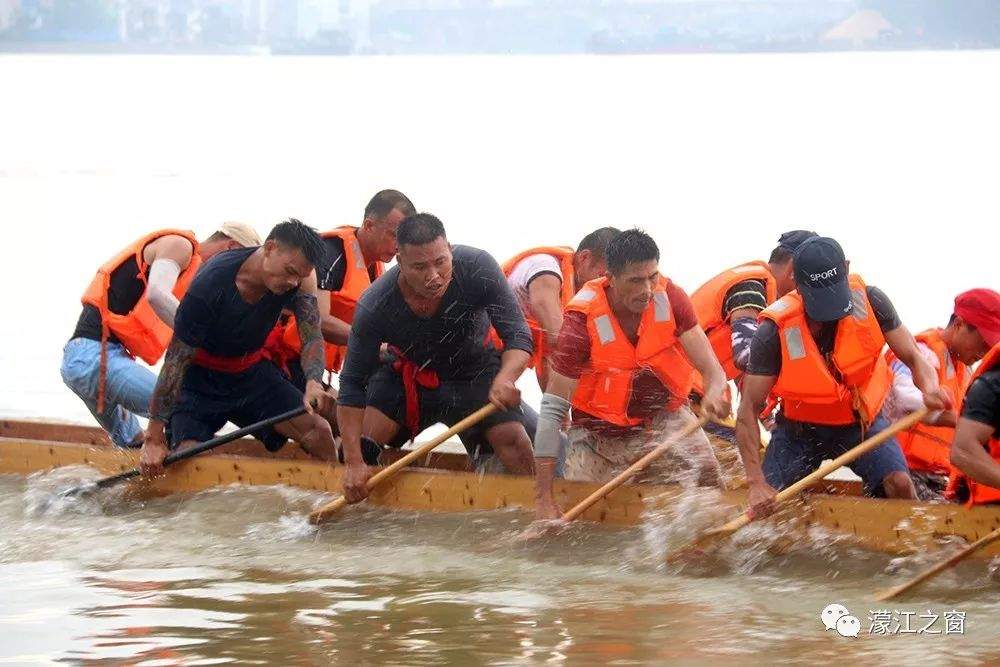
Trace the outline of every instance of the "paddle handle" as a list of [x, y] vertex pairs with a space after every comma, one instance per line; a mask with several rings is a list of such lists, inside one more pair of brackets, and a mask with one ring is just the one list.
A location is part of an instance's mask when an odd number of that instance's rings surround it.
[[[164, 460], [163, 465], [167, 466], [177, 461], [183, 460], [241, 438], [256, 431], [299, 416], [305, 413], [306, 409], [304, 405], [297, 408], [203, 442], [183, 450], [170, 453]], [[141, 468], [136, 468], [116, 475], [101, 479], [92, 485], [85, 485], [64, 491], [65, 496], [83, 488], [106, 488], [121, 482], [141, 475]]]
[[944, 570], [949, 568], [981, 548], [1000, 538], [1000, 528], [998, 528], [972, 543], [961, 551], [935, 565], [907, 582], [889, 589], [877, 595], [876, 600], [885, 601], [896, 597], [923, 582], [935, 576]]
[[[393, 476], [412, 462], [426, 455], [441, 444], [457, 434], [473, 426], [497, 410], [493, 404], [488, 404], [461, 420], [443, 433], [417, 448], [412, 450], [402, 457], [369, 478], [366, 484], [366, 489], [370, 492], [383, 481]], [[309, 514], [309, 521], [313, 524], [321, 523], [347, 505], [347, 500], [343, 495]]]
[[[798, 495], [809, 486], [821, 480], [834, 471], [852, 462], [861, 456], [875, 449], [899, 432], [908, 429], [923, 419], [929, 410], [925, 407], [918, 410], [903, 418], [834, 459], [798, 481], [777, 493], [775, 497], [775, 503], [779, 504]], [[720, 527], [710, 531], [710, 534], [720, 534], [733, 532], [749, 524], [752, 520], [747, 512]]]
[[703, 416], [687, 425], [680, 431], [675, 433], [665, 441], [636, 461], [624, 471], [598, 489], [563, 515], [563, 521], [568, 522], [573, 521], [602, 498], [625, 483], [636, 474], [641, 471], [671, 448], [680, 440], [687, 437], [707, 423], [708, 417]]

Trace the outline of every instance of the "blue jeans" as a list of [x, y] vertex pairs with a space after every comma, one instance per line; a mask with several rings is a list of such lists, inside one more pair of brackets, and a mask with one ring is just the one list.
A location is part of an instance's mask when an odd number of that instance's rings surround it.
[[[817, 469], [824, 459], [834, 459], [860, 443], [863, 439], [859, 425], [839, 426], [829, 426], [809, 424], [787, 420], [780, 416], [765, 452], [762, 468], [767, 482], [776, 489], [782, 490]], [[900, 447], [895, 439], [889, 439], [882, 445], [855, 460], [847, 466], [862, 479], [866, 496], [884, 496], [882, 482], [890, 473], [900, 471], [908, 474], [908, 468]], [[864, 434], [865, 438], [873, 436], [889, 426], [888, 420], [880, 415]]]
[[107, 343], [107, 367], [104, 412], [98, 412], [97, 405], [101, 342], [84, 338], [74, 338], [66, 344], [60, 370], [63, 381], [87, 406], [98, 422], [108, 433], [114, 443], [119, 446], [136, 446], [141, 444], [142, 429], [135, 415], [148, 417], [150, 403], [156, 382], [156, 375], [132, 359], [120, 344]]

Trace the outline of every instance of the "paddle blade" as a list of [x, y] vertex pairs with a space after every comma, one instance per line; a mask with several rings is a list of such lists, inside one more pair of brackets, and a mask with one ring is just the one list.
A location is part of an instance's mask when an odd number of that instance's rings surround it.
[[913, 584], [910, 581], [905, 583], [885, 590], [875, 596], [876, 601], [883, 602], [894, 598], [911, 588]]
[[100, 487], [97, 482], [92, 482], [90, 483], [84, 484], [64, 490], [58, 494], [58, 497], [62, 499], [72, 499], [85, 497], [94, 494]]
[[668, 565], [679, 565], [701, 561], [710, 556], [720, 548], [726, 536], [731, 535], [735, 530], [724, 526], [707, 531], [683, 546], [668, 553], [665, 560]]
[[308, 517], [309, 521], [312, 525], [318, 525], [330, 519], [348, 504], [345, 496], [341, 496], [324, 506], [312, 512]]

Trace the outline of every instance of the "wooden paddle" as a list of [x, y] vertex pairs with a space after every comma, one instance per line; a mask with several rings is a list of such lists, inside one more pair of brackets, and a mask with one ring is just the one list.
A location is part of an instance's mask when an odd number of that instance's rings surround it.
[[[877, 448], [897, 433], [911, 427], [922, 420], [928, 412], [927, 408], [921, 408], [891, 425], [877, 434], [869, 438], [795, 483], [777, 493], [775, 497], [775, 505], [780, 504], [798, 495], [804, 490], [836, 470], [852, 462], [861, 456]], [[701, 548], [714, 539], [730, 535], [753, 521], [748, 511], [726, 523], [706, 532], [685, 546], [668, 555], [667, 560], [672, 562], [683, 558], [690, 552]]]
[[[167, 466], [178, 461], [186, 459], [228, 443], [250, 434], [256, 431], [299, 416], [306, 412], [305, 405], [297, 408], [225, 434], [180, 451], [169, 454], [164, 460], [163, 465]], [[93, 482], [67, 489], [60, 493], [60, 497], [67, 497], [85, 495], [141, 475], [141, 468], [136, 468], [131, 470]]]
[[909, 581], [879, 593], [875, 599], [879, 601], [885, 601], [896, 597], [923, 582], [935, 576], [946, 569], [950, 568], [976, 551], [1000, 538], [1000, 528], [998, 528], [974, 542], [959, 552], [931, 567]]
[[606, 483], [563, 515], [562, 522], [568, 523], [573, 521], [598, 501], [622, 485], [668, 451], [680, 440], [690, 435], [710, 421], [708, 417], [702, 416], [669, 437], [663, 442], [635, 462], [625, 470]]
[[[435, 448], [453, 436], [473, 426], [497, 410], [493, 404], [488, 404], [460, 421], [440, 435], [410, 452], [372, 476], [367, 482], [366, 487], [369, 493], [382, 482], [392, 477], [413, 461], [428, 454]], [[313, 524], [318, 524], [323, 522], [348, 504], [344, 495], [336, 499], [311, 513], [308, 520]]]

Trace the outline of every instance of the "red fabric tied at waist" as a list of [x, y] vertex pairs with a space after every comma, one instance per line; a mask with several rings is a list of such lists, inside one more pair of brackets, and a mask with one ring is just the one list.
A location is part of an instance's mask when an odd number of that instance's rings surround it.
[[288, 366], [289, 361], [299, 357], [299, 352], [286, 344], [283, 336], [285, 329], [284, 325], [277, 325], [272, 329], [267, 338], [261, 351], [262, 357], [269, 360], [277, 366], [284, 374], [287, 378], [291, 376]]
[[239, 373], [247, 370], [260, 361], [263, 357], [263, 350], [259, 349], [253, 352], [237, 357], [226, 357], [213, 355], [202, 349], [197, 349], [192, 362], [196, 365], [218, 372], [229, 373]]
[[390, 347], [390, 350], [396, 358], [392, 364], [393, 370], [402, 376], [406, 406], [406, 425], [413, 437], [417, 436], [420, 426], [419, 400], [417, 386], [427, 389], [437, 389], [440, 385], [440, 381], [436, 372], [430, 369], [423, 368], [403, 356], [398, 349]]

